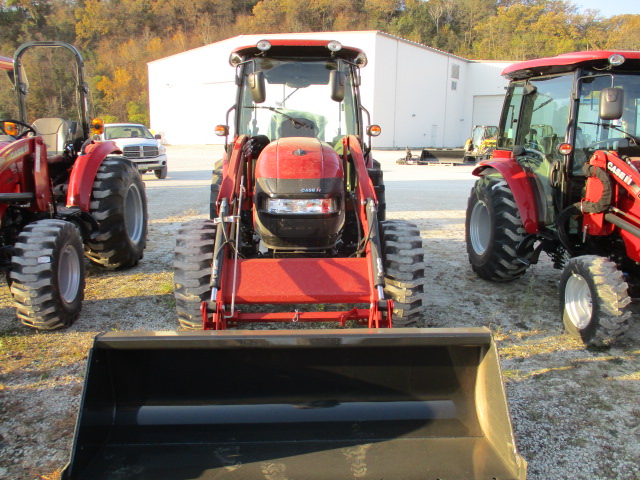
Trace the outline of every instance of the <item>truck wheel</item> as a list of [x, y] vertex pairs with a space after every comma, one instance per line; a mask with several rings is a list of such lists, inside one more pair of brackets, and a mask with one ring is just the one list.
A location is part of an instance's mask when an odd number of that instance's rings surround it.
[[217, 217], [217, 210], [216, 203], [222, 181], [222, 160], [218, 160], [214, 165], [214, 169], [212, 173], [211, 189], [210, 200], [210, 218], [212, 219]]
[[181, 225], [176, 238], [176, 244], [174, 258], [174, 293], [177, 313], [180, 325], [187, 329], [203, 329], [203, 324], [200, 309], [201, 302], [210, 298], [211, 290], [209, 286], [213, 256], [216, 226], [212, 220], [195, 220]]
[[[490, 281], [503, 282], [515, 279], [523, 275], [529, 266], [519, 260], [516, 251], [518, 246], [524, 238], [525, 232], [515, 200], [510, 188], [504, 180], [485, 176], [477, 181], [471, 192], [466, 213], [465, 237], [468, 256], [474, 272], [482, 278]], [[526, 260], [533, 254], [533, 242], [526, 247], [523, 255]]]
[[25, 325], [37, 329], [50, 330], [70, 325], [78, 317], [84, 296], [85, 280], [85, 269], [82, 239], [78, 230], [72, 223], [60, 220], [48, 219], [29, 224], [20, 234], [15, 245], [15, 253], [12, 258], [11, 285], [10, 290], [16, 305], [18, 319]]
[[382, 254], [385, 271], [385, 286], [384, 290], [387, 297], [394, 300], [393, 321], [393, 327], [413, 327], [417, 325], [424, 312], [423, 300], [425, 267], [424, 262], [424, 252], [419, 230], [414, 224], [400, 220], [388, 220], [380, 223], [381, 234]]
[[372, 182], [378, 202], [378, 211], [377, 213], [378, 221], [384, 221], [386, 218], [386, 198], [384, 180], [380, 162], [373, 160], [373, 168], [368, 170], [369, 177], [371, 178]]
[[108, 269], [128, 268], [136, 265], [142, 257], [146, 244], [148, 215], [145, 188], [139, 172], [133, 163], [122, 157], [109, 156], [105, 158], [98, 171], [93, 186], [90, 211], [99, 224], [99, 232], [86, 243], [86, 255], [94, 263]]
[[626, 307], [632, 301], [627, 293], [628, 287], [615, 263], [607, 258], [593, 255], [586, 255], [570, 259], [562, 273], [560, 284], [560, 309], [565, 328], [571, 336], [590, 346], [599, 346], [611, 344], [621, 337], [628, 328], [628, 323], [631, 313]]
[[166, 166], [162, 168], [154, 171], [156, 178], [161, 179], [166, 179], [168, 171], [167, 167]]

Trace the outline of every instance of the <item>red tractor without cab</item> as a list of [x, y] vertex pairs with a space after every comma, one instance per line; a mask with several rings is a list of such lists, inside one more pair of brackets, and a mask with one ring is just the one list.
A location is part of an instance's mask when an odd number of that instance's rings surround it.
[[[101, 133], [102, 123], [95, 120], [90, 127], [88, 116], [88, 87], [84, 80], [83, 59], [74, 47], [62, 42], [28, 42], [18, 48], [13, 59], [1, 57], [0, 67], [7, 72], [17, 94], [19, 119], [0, 118], [0, 266], [7, 274], [18, 317], [23, 324], [37, 329], [54, 329], [71, 324], [78, 316], [84, 296], [85, 276], [84, 256], [97, 265], [110, 269], [131, 267], [137, 264], [146, 245], [147, 225], [147, 206], [144, 186], [135, 166], [122, 156], [115, 143], [95, 141], [92, 137]], [[26, 105], [30, 87], [23, 62], [27, 51], [42, 52], [46, 49], [64, 49], [71, 53], [75, 63], [70, 73], [75, 80], [75, 93], [77, 104], [77, 118], [28, 118], [46, 108], [41, 105]]]
[[543, 251], [549, 254], [556, 268], [563, 269], [560, 284], [560, 309], [566, 330], [587, 345], [611, 344], [626, 332], [631, 314], [629, 288], [640, 282], [640, 51], [588, 51], [568, 54], [518, 63], [507, 67], [503, 73], [510, 81], [499, 126], [497, 145], [491, 160], [480, 162], [473, 173], [480, 177], [471, 192], [466, 217], [466, 244], [472, 268], [482, 278], [494, 281], [509, 281], [521, 276]]

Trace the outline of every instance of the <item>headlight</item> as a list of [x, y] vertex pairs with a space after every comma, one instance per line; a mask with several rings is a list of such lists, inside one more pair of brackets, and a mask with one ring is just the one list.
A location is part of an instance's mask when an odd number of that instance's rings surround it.
[[311, 199], [298, 199], [268, 198], [265, 207], [265, 212], [273, 214], [329, 214], [337, 212], [337, 202], [335, 198]]
[[161, 154], [165, 154], [166, 152], [166, 147], [162, 145], [159, 145], [158, 149], [158, 153]]

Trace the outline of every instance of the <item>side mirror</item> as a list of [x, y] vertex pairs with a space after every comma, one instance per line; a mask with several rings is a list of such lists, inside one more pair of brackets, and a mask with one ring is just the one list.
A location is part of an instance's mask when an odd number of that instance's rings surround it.
[[624, 98], [624, 91], [619, 88], [605, 88], [600, 92], [599, 113], [600, 118], [604, 120], [616, 120], [621, 118], [623, 114]]
[[162, 135], [160, 134], [156, 134], [154, 137], [155, 139], [160, 140], [162, 139]]
[[265, 83], [264, 72], [259, 71], [248, 74], [248, 83], [251, 95], [253, 102], [257, 104], [262, 103], [266, 100], [266, 88]]
[[335, 70], [330, 72], [329, 78], [329, 82], [331, 93], [331, 99], [336, 102], [343, 102], [345, 95], [346, 75], [342, 72]]

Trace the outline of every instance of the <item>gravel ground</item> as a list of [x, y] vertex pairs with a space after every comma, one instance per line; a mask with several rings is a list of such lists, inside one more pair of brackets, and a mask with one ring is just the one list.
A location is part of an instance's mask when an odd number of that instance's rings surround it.
[[[608, 349], [586, 350], [565, 335], [559, 322], [557, 292], [559, 274], [547, 259], [532, 267], [523, 278], [508, 284], [492, 284], [476, 278], [468, 264], [464, 242], [464, 220], [467, 197], [474, 180], [469, 166], [401, 166], [394, 163], [404, 152], [376, 152], [385, 172], [388, 218], [408, 219], [419, 226], [424, 242], [427, 275], [425, 327], [490, 326], [498, 343], [506, 388], [519, 450], [529, 464], [529, 480], [578, 479], [591, 480], [640, 479], [640, 406], [638, 401], [640, 390], [640, 326], [634, 324], [624, 345]], [[15, 319], [8, 288], [0, 284], [0, 479], [55, 480], [67, 462], [82, 388], [87, 352], [95, 333], [112, 330], [176, 330], [177, 322], [173, 304], [172, 265], [175, 232], [182, 221], [207, 216], [211, 168], [221, 149], [215, 146], [189, 147], [170, 146], [170, 176], [163, 181], [145, 174], [150, 216], [148, 247], [140, 266], [126, 272], [105, 272], [89, 266], [86, 297], [80, 319], [67, 330], [41, 334], [21, 326]]]

